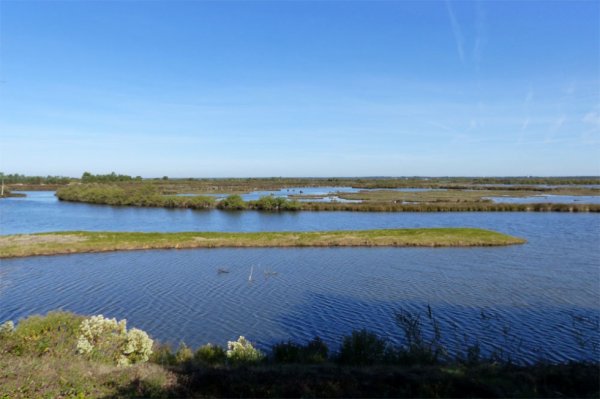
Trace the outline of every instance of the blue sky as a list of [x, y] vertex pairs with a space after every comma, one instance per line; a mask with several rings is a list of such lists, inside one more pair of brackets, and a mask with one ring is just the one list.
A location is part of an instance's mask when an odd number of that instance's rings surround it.
[[181, 177], [267, 176], [546, 175], [600, 175], [600, 1], [413, 2], [403, 1], [222, 1], [218, 2], [74, 1], [1, 1], [0, 10], [0, 170], [9, 173], [80, 176], [82, 172]]

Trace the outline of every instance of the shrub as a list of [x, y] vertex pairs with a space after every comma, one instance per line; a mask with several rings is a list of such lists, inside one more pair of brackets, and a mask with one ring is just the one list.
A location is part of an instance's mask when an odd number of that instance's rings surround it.
[[271, 355], [274, 362], [279, 363], [302, 363], [302, 358], [301, 353], [302, 347], [299, 345], [290, 341], [286, 342], [282, 342], [274, 345], [271, 350]]
[[144, 362], [148, 361], [149, 357], [152, 353], [153, 340], [149, 338], [148, 334], [144, 331], [136, 328], [132, 328], [127, 333], [122, 351], [124, 356], [127, 360], [126, 364], [144, 363]]
[[12, 334], [14, 332], [15, 326], [14, 328], [14, 323], [10, 320], [9, 320], [0, 325], [0, 337]]
[[305, 347], [305, 357], [307, 363], [321, 363], [325, 362], [328, 358], [329, 349], [326, 344], [322, 341], [320, 337], [316, 337], [308, 343]]
[[344, 337], [338, 356], [338, 360], [341, 364], [358, 365], [369, 365], [383, 362], [388, 352], [388, 344], [386, 340], [380, 338], [374, 333], [370, 332], [365, 329], [357, 331], [353, 331], [351, 335]]
[[209, 343], [200, 347], [194, 355], [194, 360], [203, 363], [210, 365], [217, 365], [224, 364], [227, 358], [227, 354], [223, 348], [219, 346], [215, 345]]
[[149, 359], [150, 362], [162, 365], [169, 365], [167, 366], [175, 365], [177, 361], [175, 355], [172, 351], [170, 346], [166, 344], [155, 343], [152, 352], [152, 353]]
[[179, 363], [183, 363], [190, 362], [193, 358], [194, 355], [193, 352], [185, 343], [181, 342], [177, 351], [175, 355], [176, 362]]
[[217, 206], [219, 209], [232, 210], [240, 210], [245, 209], [247, 205], [243, 200], [241, 196], [237, 195], [230, 195], [218, 203]]
[[317, 337], [304, 346], [289, 341], [276, 344], [272, 347], [272, 358], [274, 362], [279, 363], [322, 363], [327, 360], [328, 354], [328, 349], [325, 343], [318, 337]]
[[60, 356], [72, 354], [76, 345], [78, 332], [82, 317], [66, 312], [52, 312], [44, 316], [34, 315], [20, 321], [14, 330], [12, 334], [5, 335], [8, 341], [4, 347], [9, 352], [19, 355], [30, 355], [39, 356], [49, 354]]
[[114, 319], [106, 319], [101, 315], [97, 315], [84, 320], [81, 324], [80, 329], [80, 334], [77, 343], [77, 350], [79, 354], [85, 355], [90, 358], [107, 361], [112, 361], [121, 366], [137, 363], [142, 363], [147, 361], [152, 353], [152, 347], [153, 341], [144, 331], [134, 328], [129, 331], [126, 328], [126, 320], [122, 320], [118, 322]]
[[284, 204], [283, 205], [282, 210], [293, 211], [298, 211], [302, 209], [302, 205], [299, 201], [295, 200], [286, 200]]
[[228, 341], [228, 349], [226, 353], [228, 359], [231, 363], [236, 364], [241, 364], [256, 363], [262, 360], [264, 357], [263, 353], [257, 349], [255, 349], [249, 341], [244, 337], [240, 336], [237, 341]]
[[260, 197], [258, 201], [251, 202], [255, 209], [267, 211], [296, 210], [300, 210], [302, 205], [297, 201], [291, 201], [285, 198], [281, 197], [276, 197], [272, 195]]
[[441, 341], [441, 332], [439, 324], [433, 314], [431, 307], [427, 305], [427, 320], [431, 323], [431, 327], [433, 331], [433, 335], [429, 340], [424, 336], [423, 331], [420, 314], [414, 314], [410, 312], [402, 310], [395, 313], [396, 324], [402, 329], [406, 345], [399, 353], [400, 359], [403, 363], [434, 364], [438, 363], [440, 359], [448, 354]]

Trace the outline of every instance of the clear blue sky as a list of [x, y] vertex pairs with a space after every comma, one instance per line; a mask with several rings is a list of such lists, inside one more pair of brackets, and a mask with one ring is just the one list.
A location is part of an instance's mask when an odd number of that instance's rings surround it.
[[600, 1], [409, 2], [405, 1], [166, 2], [124, 1], [1, 1], [0, 10], [0, 170], [9, 173], [80, 176], [82, 172], [181, 177], [263, 176], [544, 175], [600, 175]]

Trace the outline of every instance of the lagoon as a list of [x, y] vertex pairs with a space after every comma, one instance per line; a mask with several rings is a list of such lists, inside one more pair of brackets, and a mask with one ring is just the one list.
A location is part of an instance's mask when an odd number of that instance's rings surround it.
[[[32, 192], [25, 198], [12, 198], [0, 201], [0, 234], [71, 230], [156, 231], [295, 231], [418, 227], [483, 227], [527, 239], [526, 245], [497, 248], [329, 248], [168, 250], [59, 256], [2, 260], [0, 264], [0, 320], [19, 318], [60, 308], [86, 314], [100, 313], [129, 320], [130, 325], [145, 329], [156, 338], [176, 344], [182, 339], [193, 347], [208, 342], [220, 343], [245, 335], [263, 347], [283, 339], [305, 341], [318, 334], [329, 342], [339, 342], [340, 336], [356, 328], [366, 327], [395, 341], [401, 336], [393, 321], [394, 310], [424, 311], [428, 303], [442, 323], [442, 331], [451, 347], [461, 347], [464, 333], [479, 337], [485, 349], [503, 347], [520, 360], [531, 361], [542, 355], [552, 360], [590, 359], [598, 356], [591, 344], [600, 345], [598, 322], [600, 316], [600, 215], [555, 213], [387, 213], [315, 212], [286, 213], [202, 211], [101, 206], [57, 201], [51, 192]], [[255, 271], [254, 282], [248, 282], [250, 267]], [[217, 269], [227, 267], [231, 273], [217, 274]]]

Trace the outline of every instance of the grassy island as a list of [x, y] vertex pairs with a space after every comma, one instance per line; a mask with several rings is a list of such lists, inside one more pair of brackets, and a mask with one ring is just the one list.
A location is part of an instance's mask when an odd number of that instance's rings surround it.
[[[59, 200], [116, 206], [179, 208], [201, 210], [218, 208], [224, 210], [287, 211], [347, 211], [370, 212], [500, 212], [505, 211], [516, 212], [600, 212], [600, 204], [590, 204], [582, 202], [572, 203], [495, 203], [489, 197], [530, 197], [538, 195], [596, 196], [600, 194], [600, 189], [581, 187], [516, 187], [460, 186], [437, 186], [429, 191], [405, 192], [385, 190], [362, 190], [355, 193], [331, 192], [343, 201], [321, 202], [328, 195], [313, 195], [289, 192], [289, 197], [263, 196], [257, 200], [245, 201], [237, 194], [254, 191], [261, 185], [251, 188], [247, 186], [216, 186], [214, 191], [193, 182], [174, 184], [161, 182], [144, 182], [119, 183], [97, 183], [73, 184], [58, 189], [56, 193]], [[217, 193], [222, 197], [228, 195], [225, 199], [217, 199]], [[219, 188], [229, 189], [224, 194]]]
[[96, 232], [74, 231], [0, 236], [0, 258], [126, 250], [157, 249], [209, 248], [226, 247], [302, 247], [375, 246], [454, 247], [487, 246], [497, 246], [523, 244], [525, 240], [496, 232], [472, 228], [424, 228], [420, 229], [395, 229], [348, 231], [298, 232], [261, 232], [243, 233], [209, 232], [155, 233], [127, 232]]

